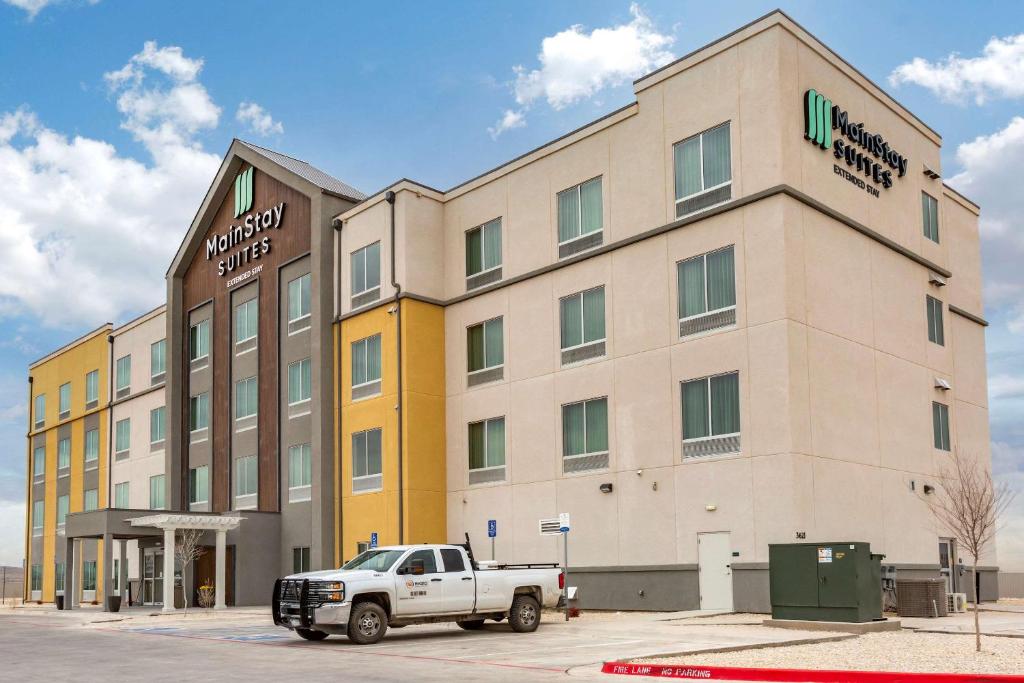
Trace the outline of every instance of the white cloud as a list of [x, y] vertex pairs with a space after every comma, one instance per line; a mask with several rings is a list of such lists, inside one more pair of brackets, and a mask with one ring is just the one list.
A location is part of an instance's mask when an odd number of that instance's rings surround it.
[[122, 319], [124, 315], [152, 307], [166, 295], [163, 274], [219, 164], [219, 156], [205, 152], [196, 135], [217, 125], [220, 112], [198, 79], [203, 61], [186, 58], [179, 48], [149, 43], [120, 70], [105, 75], [122, 116], [122, 127], [144, 146], [152, 160], [146, 162], [123, 156], [109, 142], [80, 136], [70, 138], [44, 125], [27, 108], [0, 114], [0, 208], [0, 316], [30, 313], [49, 326], [84, 326]]
[[1016, 98], [1024, 96], [1024, 33], [1003, 38], [993, 37], [984, 47], [982, 56], [966, 58], [954, 52], [938, 62], [931, 62], [919, 57], [897, 67], [888, 78], [893, 87], [905, 83], [914, 83], [926, 88], [944, 100], [961, 103], [971, 96], [979, 106], [992, 97]]
[[24, 554], [25, 532], [25, 503], [15, 503], [0, 502], [0, 565], [21, 566]]
[[507, 129], [525, 126], [525, 113], [536, 101], [543, 99], [556, 111], [593, 96], [607, 87], [614, 87], [664, 65], [675, 58], [669, 49], [675, 39], [671, 35], [660, 33], [635, 2], [629, 9], [633, 19], [628, 23], [586, 32], [582, 26], [576, 25], [543, 39], [538, 57], [540, 68], [530, 70], [520, 64], [514, 67], [515, 78], [513, 90], [518, 110], [507, 110], [497, 125], [489, 130], [494, 138]]
[[995, 375], [989, 378], [989, 396], [991, 400], [1011, 398], [1024, 398], [1024, 377], [1009, 375]]
[[282, 135], [284, 131], [283, 125], [279, 121], [275, 121], [270, 114], [263, 107], [256, 103], [247, 101], [240, 104], [236, 114], [236, 120], [246, 126], [250, 132], [264, 137], [273, 134]]
[[1019, 267], [1024, 255], [1024, 231], [1019, 230], [1020, 216], [1024, 215], [1024, 194], [1019, 191], [1020, 178], [1024, 175], [1024, 117], [1016, 116], [1003, 129], [962, 144], [957, 149], [956, 158], [962, 170], [948, 180], [949, 184], [982, 206], [980, 226], [986, 283], [985, 289], [987, 313], [1005, 318], [1008, 330], [1017, 334], [1024, 334], [1024, 275]]
[[[7, 4], [23, 10], [27, 13], [30, 20], [34, 19], [37, 14], [47, 6], [57, 4], [65, 0], [2, 0]], [[98, 3], [101, 0], [86, 0], [87, 4], [93, 5]]]
[[492, 127], [488, 128], [489, 133], [493, 139], [497, 139], [499, 135], [508, 130], [526, 126], [525, 117], [525, 111], [508, 109], [504, 113], [501, 119]]

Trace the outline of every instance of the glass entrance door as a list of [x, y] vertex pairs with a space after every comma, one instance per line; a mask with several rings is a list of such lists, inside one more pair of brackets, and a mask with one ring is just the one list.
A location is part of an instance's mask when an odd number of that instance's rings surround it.
[[954, 562], [953, 553], [953, 542], [949, 539], [940, 539], [939, 545], [940, 573], [946, 582], [946, 586], [947, 594], [955, 592], [955, 579], [953, 569]]
[[158, 550], [144, 552], [143, 581], [143, 605], [162, 605], [163, 591], [163, 552]]

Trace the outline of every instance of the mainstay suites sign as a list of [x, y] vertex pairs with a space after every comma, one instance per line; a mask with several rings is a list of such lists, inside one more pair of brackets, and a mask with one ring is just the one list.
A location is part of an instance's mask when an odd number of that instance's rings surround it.
[[259, 259], [271, 251], [271, 232], [280, 229], [286, 203], [281, 202], [264, 210], [251, 211], [253, 200], [253, 177], [254, 169], [251, 167], [237, 176], [234, 183], [235, 201], [234, 217], [240, 220], [241, 225], [231, 225], [226, 232], [209, 237], [206, 242], [206, 257], [208, 261], [227, 253], [226, 258], [220, 258], [218, 265], [218, 275], [223, 276], [251, 263]]
[[[815, 89], [808, 89], [804, 96], [805, 138], [823, 150], [832, 149], [835, 159], [844, 161], [849, 170], [835, 163], [833, 171], [877, 198], [880, 194], [877, 188], [866, 183], [865, 179], [881, 186], [884, 190], [892, 187], [894, 174], [898, 178], [905, 176], [908, 168], [908, 159], [892, 147], [881, 134], [873, 133], [862, 123], [851, 123], [848, 113]], [[840, 135], [833, 139], [833, 131], [838, 131]]]

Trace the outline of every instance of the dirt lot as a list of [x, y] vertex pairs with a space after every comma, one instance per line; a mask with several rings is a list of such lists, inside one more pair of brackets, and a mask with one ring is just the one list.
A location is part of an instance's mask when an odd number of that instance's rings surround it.
[[755, 649], [737, 652], [632, 660], [645, 663], [807, 669], [868, 670], [877, 671], [1021, 674], [1024, 670], [1024, 639], [1004, 637], [982, 637], [982, 653], [975, 652], [973, 635], [922, 633], [903, 631], [869, 634], [838, 642]]

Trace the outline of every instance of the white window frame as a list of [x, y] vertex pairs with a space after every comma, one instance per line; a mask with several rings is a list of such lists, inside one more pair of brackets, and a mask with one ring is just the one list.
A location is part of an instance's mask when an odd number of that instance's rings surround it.
[[[149, 476], [149, 509], [154, 510], [162, 510], [166, 509], [166, 482], [164, 474], [163, 474]], [[154, 507], [153, 502], [154, 480], [159, 479], [160, 486], [159, 489], [163, 504], [159, 507]]]
[[[560, 405], [559, 416], [562, 421], [561, 427], [563, 434], [563, 443], [561, 456], [563, 461], [570, 461], [590, 457], [605, 455], [610, 455], [610, 445], [611, 437], [609, 424], [611, 419], [609, 407], [609, 397], [606, 395], [602, 396], [597, 396]], [[584, 427], [583, 431], [584, 437], [586, 440], [587, 428], [587, 419], [588, 411], [586, 405], [587, 403], [604, 400], [606, 404], [606, 426], [605, 430], [609, 443], [609, 449], [594, 452], [586, 451], [580, 454], [568, 455], [564, 454], [564, 432], [565, 428], [564, 417], [564, 409], [574, 405], [583, 404], [584, 408]], [[588, 473], [594, 471], [588, 469]]]
[[[288, 364], [288, 384], [287, 388], [289, 396], [288, 405], [289, 407], [303, 404], [311, 401], [312, 393], [312, 369], [311, 356]], [[294, 402], [290, 400], [291, 388], [291, 370], [292, 366], [300, 366], [299, 375], [300, 389], [301, 389], [302, 378], [301, 363], [309, 363], [310, 369], [310, 377], [309, 396], [305, 398], [301, 398]], [[299, 395], [303, 393], [300, 390]]]
[[33, 500], [32, 525], [33, 537], [39, 537], [43, 535], [43, 533], [45, 522], [45, 502], [42, 500]]
[[[56, 512], [56, 527], [59, 534], [66, 526], [66, 518], [68, 514], [70, 514], [70, 494], [57, 495]], [[67, 508], [64, 512], [64, 519], [61, 518], [61, 502], [62, 500], [66, 501]]]
[[45, 425], [45, 414], [46, 396], [44, 392], [35, 396], [33, 400], [33, 423], [35, 430]]
[[[159, 406], [150, 410], [150, 445], [163, 442], [166, 440], [166, 406]], [[154, 440], [153, 437], [153, 414], [157, 411], [161, 411], [161, 438]]]
[[[293, 279], [288, 282], [288, 323], [294, 323], [311, 317], [312, 303], [312, 292], [311, 273], [306, 273]], [[301, 292], [303, 279], [308, 279], [310, 283], [309, 288], [310, 294], [309, 309], [304, 312], [300, 311], [298, 316], [292, 317], [290, 294], [293, 283], [298, 283], [299, 291], [299, 301], [301, 310], [302, 300]], [[288, 334], [293, 334], [302, 331], [302, 330], [296, 330]], [[308, 328], [302, 328], [303, 330]]]
[[[732, 143], [731, 136], [731, 119], [678, 141], [673, 144], [673, 175], [674, 173], [676, 148], [696, 137], [699, 141], [700, 161], [700, 176], [702, 189], [689, 195], [675, 199], [674, 208], [683, 202], [732, 184], [733, 180], [732, 171], [733, 166], [731, 162]], [[724, 126], [729, 126], [730, 166], [730, 176], [729, 180], [710, 187], [704, 187], [705, 181], [704, 175], [703, 136]], [[732, 200], [725, 201], [688, 213], [684, 217], [691, 216], [723, 204]]]
[[[210, 350], [210, 334], [209, 329], [210, 323], [210, 319], [206, 318], [190, 326], [189, 331], [189, 359], [191, 364], [209, 358]], [[198, 356], [192, 357], [192, 330], [197, 330], [198, 339], [197, 344], [200, 352], [204, 351], [203, 346], [203, 342], [205, 339], [205, 353], [201, 353]]]
[[[59, 398], [58, 405], [59, 419], [65, 419], [70, 416], [71, 411], [72, 393], [72, 386], [71, 382], [67, 382], [59, 386], [58, 394]], [[67, 402], [67, 407], [64, 406], [66, 396]]]
[[[476, 327], [481, 327], [483, 331], [484, 366], [479, 369], [471, 371], [467, 370], [467, 374], [471, 376], [504, 368], [505, 351], [504, 344], [504, 333], [505, 329], [503, 316], [496, 316], [484, 321], [467, 326], [467, 340], [469, 330]], [[491, 322], [496, 320], [500, 320], [502, 329], [502, 362], [494, 365], [487, 365], [487, 323]], [[467, 343], [467, 367], [468, 363], [469, 348]]]
[[[729, 306], [713, 309], [709, 309], [708, 290], [708, 277], [707, 256], [732, 248], [734, 251], [733, 255], [734, 281], [735, 284], [735, 245], [731, 244], [724, 247], [703, 253], [703, 254], [682, 259], [676, 262], [677, 273], [682, 264], [686, 262], [697, 258], [701, 258], [703, 262], [703, 266], [704, 280], [703, 285], [705, 310], [704, 312], [678, 318], [680, 323], [731, 310], [736, 310], [737, 306], [736, 303]], [[676, 297], [680, 299], [680, 294], [677, 275]], [[722, 328], [717, 328], [712, 331], [717, 332]]]
[[[160, 375], [166, 373], [166, 339], [162, 339], [151, 344], [151, 380]], [[160, 354], [161, 360], [163, 367], [158, 372], [154, 372], [153, 363], [153, 350], [158, 347], [161, 349]]]
[[[467, 436], [469, 427], [475, 424], [484, 424], [484, 462], [488, 462], [488, 456], [490, 448], [490, 431], [488, 428], [490, 422], [499, 420], [506, 421], [506, 416], [495, 416], [495, 417], [472, 421], [467, 424]], [[505, 443], [502, 444], [504, 453], [505, 461], [500, 465], [485, 465], [484, 467], [476, 468], [470, 467], [468, 461], [467, 466], [468, 472], [483, 472], [499, 470], [505, 470], [507, 463], [507, 430], [502, 430], [505, 435]], [[469, 444], [467, 444], [467, 461], [469, 455]]]
[[[233, 497], [234, 503], [233, 510], [242, 510], [255, 509], [258, 505], [259, 479], [258, 460], [258, 456], [256, 454], [235, 458], [233, 464], [234, 468], [235, 488]], [[242, 461], [246, 462], [245, 467], [247, 471], [250, 466], [255, 466], [256, 470], [256, 484], [255, 491], [238, 494], [238, 482], [244, 479], [239, 474]]]
[[[258, 337], [258, 323], [259, 317], [258, 312], [259, 306], [257, 297], [253, 297], [235, 306], [235, 342], [236, 346], [242, 344]], [[249, 325], [250, 307], [255, 308], [256, 323], [254, 332], [249, 336], [242, 338], [238, 338], [239, 328], [238, 319], [240, 310], [244, 309], [247, 328]]]
[[[235, 402], [235, 414], [234, 419], [236, 423], [250, 421], [258, 415], [258, 403], [259, 405], [258, 390], [259, 390], [257, 376], [253, 376], [235, 381], [235, 394], [234, 398]], [[252, 407], [252, 412], [241, 415], [238, 414], [240, 404], [239, 397], [239, 390], [241, 385], [245, 384], [245, 395], [248, 396], [248, 387], [250, 382], [256, 383], [256, 405]], [[247, 410], [248, 408], [248, 399], [245, 400]]]
[[[57, 466], [58, 476], [68, 476], [71, 465], [71, 437], [69, 437], [58, 439], [57, 456]], [[62, 444], [67, 444], [66, 453], [67, 464], [61, 465], [62, 454]], [[59, 473], [64, 472], [64, 474]]]
[[[350, 298], [355, 298], [365, 293], [381, 287], [382, 271], [380, 260], [381, 248], [380, 250], [381, 241], [377, 240], [351, 252], [349, 262], [351, 267], [352, 260], [358, 255], [362, 253], [363, 263], [364, 280], [361, 284], [362, 289], [356, 290], [354, 285], [350, 294]], [[373, 286], [367, 286], [365, 275], [367, 271], [366, 264], [366, 251], [375, 245], [378, 245], [378, 282]]]
[[[209, 501], [209, 465], [201, 465], [193, 468], [189, 468], [188, 493], [188, 503], [190, 510], [193, 506], [208, 505]], [[206, 489], [204, 493], [205, 497], [201, 500], [191, 500], [193, 492], [193, 477], [192, 473], [201, 469], [206, 469]]]
[[486, 246], [484, 240], [484, 229], [493, 222], [498, 221], [498, 233], [502, 248], [502, 261], [496, 265], [489, 268], [484, 268], [475, 273], [468, 274], [464, 277], [468, 280], [493, 271], [500, 270], [503, 266], [504, 250], [502, 220], [503, 217], [500, 216], [468, 229], [464, 233], [463, 245], [467, 243], [469, 234], [475, 231], [481, 231], [480, 247], [481, 251], [481, 264], [483, 263], [486, 250]]
[[[128, 481], [114, 483], [114, 508], [119, 509], [130, 509], [130, 482]], [[123, 506], [121, 503], [122, 491], [125, 499]]]
[[[204, 392], [190, 397], [189, 410], [189, 421], [190, 435], [208, 430], [209, 425], [209, 392]], [[205, 408], [202, 412], [204, 425], [192, 428], [193, 402], [200, 404]]]
[[[117, 359], [115, 363], [115, 391], [118, 392], [125, 389], [130, 389], [131, 383], [131, 354], [128, 354]], [[122, 378], [121, 375], [122, 363], [126, 364], [126, 383], [122, 385], [120, 382]]]
[[[99, 428], [94, 428], [85, 431], [84, 435], [83, 454], [85, 466], [85, 471], [89, 471], [98, 469], [99, 457]], [[93, 457], [90, 457], [89, 448], [90, 434], [95, 434], [96, 449]]]
[[[46, 468], [46, 450], [45, 445], [33, 447], [33, 478], [34, 482], [40, 482], [45, 480]], [[38, 467], [38, 463], [42, 463], [42, 468]], [[37, 473], [37, 469], [41, 469], [41, 471]], [[39, 457], [41, 452], [42, 458]]]
[[[566, 192], [575, 191], [577, 196], [578, 215], [578, 219], [580, 234], [575, 237], [557, 243], [558, 247], [569, 244], [582, 239], [590, 237], [595, 234], [602, 234], [603, 240], [604, 225], [603, 203], [604, 199], [603, 174], [595, 176], [557, 192], [555, 200], [556, 204], [556, 223], [555, 228], [557, 236], [560, 231], [557, 223], [558, 207], [558, 197]], [[600, 180], [602, 195], [602, 225], [601, 229], [585, 233], [582, 233], [582, 186], [590, 182], [598, 179]]]
[[98, 402], [99, 394], [99, 371], [97, 369], [86, 373], [85, 381], [85, 394], [86, 404], [96, 401]]
[[[99, 509], [99, 489], [89, 489], [84, 491], [83, 496], [83, 511], [91, 511]], [[94, 505], [90, 507], [90, 493], [92, 498], [94, 498]]]
[[[565, 352], [607, 342], [607, 329], [608, 325], [607, 314], [607, 292], [605, 292], [605, 307], [602, 313], [604, 320], [605, 332], [605, 336], [601, 338], [566, 347], [561, 347], [561, 317], [559, 319], [559, 328], [558, 330], [560, 346], [560, 351]], [[588, 292], [600, 289], [605, 290], [604, 284], [579, 291], [559, 298], [559, 315], [561, 316], [562, 301], [577, 297], [581, 297], [581, 304], [580, 308], [581, 314], [580, 320], [581, 330], [581, 339], [584, 337], [585, 315], [583, 308], [584, 295]]]
[[[289, 482], [288, 490], [290, 503], [303, 502], [311, 500], [312, 464], [312, 454], [311, 443], [305, 443], [290, 446], [288, 450], [289, 462]], [[308, 457], [309, 463], [309, 475], [310, 483], [306, 484], [294, 485], [291, 479], [291, 463], [297, 448], [300, 459]]]
[[[115, 437], [114, 442], [115, 452], [115, 456], [130, 452], [131, 444], [131, 423], [130, 418], [124, 418], [115, 422]], [[118, 436], [120, 432], [120, 424], [127, 424], [127, 443], [125, 448], [119, 449], [120, 445]]]
[[[381, 471], [376, 473], [372, 473], [356, 476], [354, 464], [355, 452], [354, 441], [352, 447], [353, 469], [352, 473], [353, 491], [354, 495], [361, 495], [367, 493], [383, 491], [384, 444], [383, 437], [383, 428], [379, 427], [367, 429], [352, 433], [350, 438], [353, 439], [360, 434], [367, 434], [378, 430], [381, 434]], [[355, 482], [366, 480], [379, 477], [380, 481], [380, 486], [370, 489], [360, 489], [357, 493], [355, 490]], [[368, 445], [367, 452], [363, 455], [368, 461]], [[365, 442], [368, 444], [368, 437]]]
[[379, 347], [381, 353], [381, 376], [358, 384], [353, 383], [350, 389], [357, 389], [381, 382], [383, 373], [382, 360], [383, 353], [382, 340], [382, 333], [376, 333], [360, 339], [356, 340], [351, 343], [351, 347], [354, 358], [356, 346], [362, 344], [364, 359], [364, 364], [366, 364], [366, 349], [368, 346], [368, 341], [374, 337], [381, 337], [381, 343]]
[[[707, 421], [709, 433], [712, 429], [712, 405], [710, 387], [710, 381], [712, 378], [736, 374], [738, 379], [738, 371], [734, 370], [680, 381], [680, 399], [682, 402], [682, 389], [683, 385], [696, 381], [704, 381], [705, 389], [707, 400]], [[699, 437], [683, 438], [682, 443], [698, 443], [713, 440], [740, 437], [741, 431], [719, 434], [710, 434], [704, 437]], [[681, 402], [680, 407], [680, 416], [685, 408], [685, 407]], [[742, 402], [739, 406], [742, 412]], [[731, 453], [725, 455], [735, 455]]]

